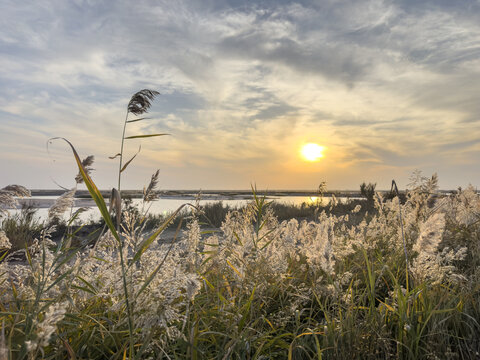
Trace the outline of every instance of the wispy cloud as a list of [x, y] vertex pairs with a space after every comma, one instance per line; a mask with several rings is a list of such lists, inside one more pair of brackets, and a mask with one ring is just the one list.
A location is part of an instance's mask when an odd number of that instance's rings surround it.
[[[470, 169], [478, 164], [479, 146], [474, 134], [480, 133], [480, 106], [477, 98], [480, 88], [480, 5], [476, 2], [350, 0], [313, 2], [251, 1], [137, 1], [29, 1], [20, 3], [7, 0], [2, 2], [0, 20], [0, 166], [10, 169], [0, 177], [2, 183], [22, 183], [31, 187], [52, 187], [51, 176], [67, 181], [70, 174], [52, 174], [38, 158], [50, 160], [45, 149], [46, 139], [55, 136], [64, 136], [70, 139], [83, 154], [96, 154], [97, 163], [96, 178], [102, 187], [113, 186], [115, 166], [107, 157], [118, 151], [121, 124], [129, 97], [140, 88], [153, 88], [162, 93], [151, 109], [153, 120], [131, 124], [128, 133], [169, 132], [173, 136], [142, 141], [142, 153], [125, 177], [126, 186], [138, 188], [155, 168], [162, 167], [163, 187], [204, 188], [214, 187], [247, 188], [252, 180], [268, 188], [315, 188], [321, 180], [327, 180], [331, 187], [355, 188], [365, 180], [387, 185], [394, 175], [401, 183], [417, 167], [431, 172], [438, 168], [442, 187], [452, 187], [476, 181], [479, 174]], [[302, 163], [298, 156], [298, 147], [306, 141], [316, 141], [327, 147], [326, 159], [316, 165]], [[61, 163], [69, 161], [60, 148], [55, 154]], [[127, 151], [137, 151], [138, 140], [127, 143]], [[29, 166], [38, 176], [25, 178], [25, 166]], [[449, 166], [455, 167], [455, 174], [448, 173]]]

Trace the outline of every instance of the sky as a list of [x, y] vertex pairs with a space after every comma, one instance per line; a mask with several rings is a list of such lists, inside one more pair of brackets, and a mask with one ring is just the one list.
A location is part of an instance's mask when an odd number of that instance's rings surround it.
[[[329, 189], [358, 189], [361, 182], [377, 183], [377, 189], [389, 189], [392, 179], [403, 189], [416, 169], [429, 176], [437, 172], [441, 189], [480, 185], [480, 1], [414, 0], [383, 1], [335, 0], [301, 1], [181, 0], [169, 1], [1, 0], [0, 9], [0, 187], [15, 183], [32, 189], [72, 187], [77, 170], [71, 150], [59, 139], [46, 146], [49, 138], [64, 137], [73, 144], [81, 157], [95, 155], [93, 179], [102, 190], [117, 186], [118, 161], [107, 158], [119, 152], [127, 105], [133, 93], [146, 88], [162, 93], [153, 101], [147, 120], [127, 124], [126, 136], [157, 133], [171, 134], [163, 137], [125, 140], [125, 161], [142, 149], [122, 175], [122, 189], [143, 189], [153, 173], [160, 168], [159, 189], [249, 189], [253, 183], [260, 189], [315, 189], [325, 180]], [[300, 155], [301, 145], [314, 142], [324, 147], [324, 157], [316, 162], [305, 162]]]

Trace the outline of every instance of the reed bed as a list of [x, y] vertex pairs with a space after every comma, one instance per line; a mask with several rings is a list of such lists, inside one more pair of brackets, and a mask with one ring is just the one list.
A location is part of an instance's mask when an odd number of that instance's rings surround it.
[[[344, 359], [348, 358], [383, 359], [473, 359], [479, 357], [480, 281], [480, 197], [472, 187], [435, 201], [436, 178], [418, 184], [407, 192], [406, 202], [399, 205], [398, 198], [386, 200], [377, 195], [372, 213], [362, 213], [362, 221], [349, 221], [361, 212], [360, 205], [342, 215], [320, 212], [314, 220], [278, 220], [270, 203], [258, 196], [246, 208], [229, 211], [218, 231], [202, 233], [202, 213], [194, 206], [185, 230], [171, 243], [158, 242], [142, 230], [141, 214], [124, 212], [117, 233], [115, 224], [94, 243], [76, 248], [66, 246], [68, 234], [58, 243], [51, 241], [52, 227], [46, 228], [23, 250], [12, 251], [6, 232], [1, 233], [2, 261], [0, 265], [1, 319], [0, 354], [7, 359], [57, 358], [120, 359], [128, 358], [255, 359]], [[9, 260], [19, 251], [25, 254], [25, 262]], [[407, 249], [406, 261], [403, 240]]]

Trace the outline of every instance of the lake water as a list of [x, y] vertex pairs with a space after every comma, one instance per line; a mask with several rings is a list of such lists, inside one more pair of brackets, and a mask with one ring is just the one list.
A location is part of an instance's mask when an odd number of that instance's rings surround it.
[[[195, 200], [191, 198], [179, 197], [173, 197], [169, 198], [161, 198], [150, 203], [149, 214], [161, 214], [165, 215], [174, 211], [184, 204], [189, 203], [194, 204]], [[22, 204], [27, 204], [37, 208], [36, 216], [42, 220], [47, 218], [48, 214], [48, 209], [59, 196], [36, 196], [29, 198], [24, 198], [20, 200]], [[321, 198], [312, 196], [278, 196], [274, 197], [267, 197], [267, 200], [286, 204], [299, 206], [303, 203], [310, 204], [315, 204], [320, 201], [324, 204], [328, 204], [331, 200], [331, 197], [325, 197]], [[80, 222], [87, 222], [91, 220], [98, 220], [100, 217], [100, 213], [96, 207], [93, 199], [75, 199], [75, 205], [73, 211], [81, 207], [90, 208], [81, 214], [79, 218]], [[200, 200], [200, 205], [209, 204], [220, 201], [224, 204], [234, 208], [244, 207], [252, 199], [240, 198], [225, 198], [220, 197], [213, 199]], [[142, 203], [142, 199], [132, 199], [133, 204], [141, 209]], [[344, 202], [355, 198], [339, 197], [338, 201]], [[20, 209], [8, 209], [10, 214], [18, 213]], [[68, 219], [68, 214], [65, 214], [64, 218]]]

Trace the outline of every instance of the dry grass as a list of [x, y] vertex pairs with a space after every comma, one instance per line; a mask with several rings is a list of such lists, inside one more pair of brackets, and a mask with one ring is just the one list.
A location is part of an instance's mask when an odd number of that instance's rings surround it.
[[[147, 233], [148, 208], [158, 176], [157, 171], [146, 189], [142, 209], [131, 208], [116, 206], [116, 221], [74, 147], [70, 145], [82, 179], [101, 213], [106, 229], [93, 246], [68, 247], [69, 236], [65, 236], [57, 243], [52, 241], [53, 226], [42, 227], [33, 240], [24, 238], [37, 227], [29, 214], [5, 222], [3, 244], [13, 241], [27, 243], [25, 263], [12, 263], [7, 256], [0, 264], [0, 354], [15, 359], [297, 359], [475, 359], [480, 357], [480, 197], [472, 187], [445, 198], [436, 198], [437, 178], [416, 177], [402, 202], [396, 197], [386, 200], [376, 193], [366, 207], [364, 202], [297, 208], [271, 204], [254, 192], [253, 202], [241, 209], [230, 209], [219, 203], [203, 207], [192, 206], [184, 233], [179, 231], [170, 243], [157, 243], [158, 237], [187, 206], [182, 206]], [[136, 114], [144, 113], [156, 93], [143, 90], [133, 96], [127, 111]], [[214, 231], [202, 231], [202, 222], [206, 217], [220, 227]], [[6, 202], [14, 189], [2, 189]], [[121, 140], [151, 136], [147, 135], [125, 137]], [[119, 177], [125, 168], [120, 160]]]

